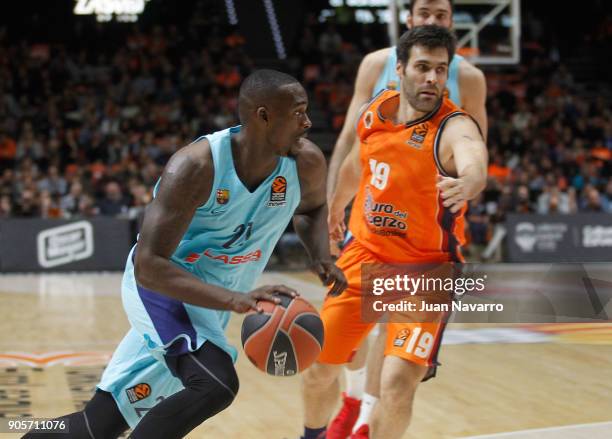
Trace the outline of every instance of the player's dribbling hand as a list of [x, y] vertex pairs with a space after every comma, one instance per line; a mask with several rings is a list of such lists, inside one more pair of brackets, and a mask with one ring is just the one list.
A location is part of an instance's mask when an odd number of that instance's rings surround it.
[[264, 311], [258, 303], [260, 301], [266, 301], [278, 304], [282, 301], [273, 294], [278, 293], [294, 298], [300, 295], [295, 289], [293, 289], [283, 285], [268, 285], [257, 288], [246, 294], [241, 293], [237, 293], [233, 296], [231, 301], [230, 310], [237, 313], [245, 313], [251, 311], [255, 311], [259, 313]]
[[467, 203], [467, 194], [462, 179], [460, 178], [445, 177], [438, 175], [437, 180], [437, 187], [440, 191], [441, 196], [443, 200], [443, 206], [448, 208], [449, 206], [452, 213], [456, 213]]
[[347, 281], [342, 271], [331, 261], [318, 261], [312, 264], [311, 268], [314, 273], [318, 275], [324, 285], [328, 286], [334, 284], [328, 293], [331, 296], [338, 296], [345, 290], [348, 285]]

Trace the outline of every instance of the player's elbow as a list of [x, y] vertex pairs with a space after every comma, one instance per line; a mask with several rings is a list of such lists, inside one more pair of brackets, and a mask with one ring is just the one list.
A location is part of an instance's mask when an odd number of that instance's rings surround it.
[[154, 266], [154, 256], [145, 251], [136, 251], [134, 259], [134, 274], [137, 284], [152, 290], [153, 286], [154, 274], [156, 270]]

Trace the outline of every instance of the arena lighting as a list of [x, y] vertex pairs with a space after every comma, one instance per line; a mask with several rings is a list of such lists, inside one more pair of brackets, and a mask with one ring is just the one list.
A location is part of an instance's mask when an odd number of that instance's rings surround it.
[[145, 7], [145, 3], [150, 0], [76, 0], [76, 4], [73, 11], [74, 15], [91, 15], [95, 14], [98, 22], [107, 22], [112, 20], [114, 15], [118, 21], [125, 22], [134, 22], [138, 20], [138, 16], [143, 13]]
[[[325, 22], [328, 18], [336, 16], [336, 11], [330, 8], [335, 8], [348, 7], [354, 11], [355, 21], [359, 23], [390, 23], [391, 19], [389, 8], [391, 0], [328, 0], [329, 8], [321, 10], [319, 17], [319, 22]], [[399, 12], [399, 22], [406, 22], [408, 11], [402, 8]]]
[[231, 25], [237, 25], [238, 23], [238, 19], [235, 7], [234, 2], [233, 0], [225, 0], [226, 11], [228, 16], [228, 20]]
[[264, 6], [268, 20], [269, 25], [271, 30], [274, 43], [278, 58], [281, 59], [286, 59], [286, 53], [279, 25], [273, 5], [272, 0], [263, 0]]

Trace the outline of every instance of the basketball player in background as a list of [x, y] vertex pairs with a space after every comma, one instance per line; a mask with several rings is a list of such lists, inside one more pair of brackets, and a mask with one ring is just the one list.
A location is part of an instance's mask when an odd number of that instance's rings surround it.
[[[322, 437], [336, 401], [339, 387], [338, 375], [375, 323], [362, 320], [361, 268], [363, 263], [432, 264], [462, 261], [460, 246], [463, 242], [464, 216], [467, 201], [476, 197], [486, 186], [487, 150], [477, 122], [444, 96], [455, 46], [454, 35], [445, 27], [429, 25], [414, 27], [400, 38], [397, 49], [397, 73], [400, 79], [400, 92], [388, 90], [378, 94], [361, 112], [357, 126], [360, 145], [352, 150], [343, 163], [329, 213], [330, 231], [334, 240], [342, 239], [345, 208], [357, 192], [350, 221], [351, 237], [337, 263], [349, 281], [348, 289], [340, 296], [326, 298], [321, 314], [325, 330], [325, 342], [318, 362], [304, 374], [305, 439]], [[350, 438], [392, 439], [401, 437], [410, 422], [414, 395], [419, 383], [435, 375], [436, 359], [443, 328], [443, 312], [407, 322], [386, 323], [386, 339], [380, 384], [380, 397], [370, 417], [370, 425], [364, 423]], [[395, 343], [405, 334], [423, 337], [423, 343]], [[392, 206], [392, 214], [373, 213], [374, 206]], [[394, 221], [379, 221], [381, 216]]]
[[239, 114], [242, 125], [205, 136], [174, 153], [154, 191], [155, 197], [147, 209], [139, 238], [129, 255], [122, 284], [122, 299], [131, 327], [111, 359], [94, 396], [82, 411], [68, 415], [70, 434], [26, 435], [30, 437], [85, 438], [105, 439], [116, 438], [129, 427], [135, 429], [130, 437], [141, 439], [163, 439], [182, 438], [204, 421], [228, 407], [236, 396], [239, 384], [234, 365], [238, 351], [228, 343], [224, 332], [232, 312], [241, 313], [259, 309], [258, 300], [280, 302], [272, 293], [295, 296], [295, 291], [282, 285], [253, 288], [280, 237], [291, 219], [306, 249], [313, 268], [324, 284], [331, 286], [330, 295], [340, 294], [347, 284], [344, 275], [331, 261], [329, 253], [325, 185], [326, 169], [324, 156], [314, 144], [303, 137], [311, 124], [306, 112], [308, 103], [305, 90], [294, 77], [272, 70], [258, 70], [245, 79], [239, 91]]
[[[328, 184], [328, 206], [336, 188], [348, 184], [339, 179], [339, 170], [342, 162], [351, 150], [359, 147], [355, 129], [359, 108], [384, 89], [396, 90], [399, 86], [399, 78], [396, 72], [397, 57], [395, 47], [391, 47], [378, 50], [365, 56], [358, 70], [354, 92], [341, 133], [335, 145], [329, 167]], [[342, 408], [330, 425], [327, 434], [328, 439], [343, 439], [367, 420], [378, 398], [378, 388], [380, 369], [382, 363], [381, 354], [384, 347], [385, 333], [377, 336], [369, 356], [367, 338], [356, 353], [352, 362], [347, 366], [346, 375], [347, 388], [343, 396]], [[446, 87], [450, 100], [470, 114], [477, 121], [486, 140], [487, 127], [486, 100], [486, 84], [484, 74], [460, 55], [455, 54], [450, 64], [448, 81]], [[450, 29], [453, 24], [453, 0], [413, 0], [410, 5], [406, 26], [410, 29], [416, 26], [436, 24]], [[332, 252], [338, 254], [338, 243], [330, 242]]]

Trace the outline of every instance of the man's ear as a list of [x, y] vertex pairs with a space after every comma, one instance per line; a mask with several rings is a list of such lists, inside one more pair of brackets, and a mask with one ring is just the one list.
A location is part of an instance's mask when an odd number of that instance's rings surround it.
[[267, 123], [269, 120], [268, 110], [264, 107], [258, 107], [256, 111], [257, 117]]
[[398, 61], [396, 64], [396, 72], [399, 77], [402, 77], [404, 72], [404, 67], [405, 67], [402, 63]]

